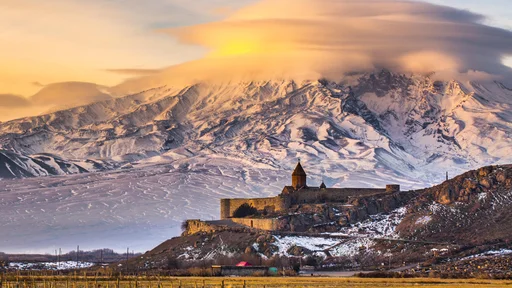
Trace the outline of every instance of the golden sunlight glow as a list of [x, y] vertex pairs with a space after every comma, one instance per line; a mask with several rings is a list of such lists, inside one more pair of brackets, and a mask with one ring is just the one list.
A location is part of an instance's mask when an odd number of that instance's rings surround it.
[[256, 33], [248, 33], [251, 35], [241, 37], [235, 33], [233, 36], [223, 35], [219, 38], [226, 37], [224, 41], [219, 41], [213, 45], [211, 53], [206, 57], [219, 58], [235, 56], [247, 56], [251, 57], [264, 55], [268, 56], [281, 54], [287, 51], [296, 51], [298, 47], [292, 47], [274, 39], [269, 39], [267, 35], [262, 35], [261, 31], [253, 31]]
[[258, 44], [251, 41], [232, 41], [234, 42], [230, 42], [225, 45], [221, 47], [216, 51], [212, 53], [212, 56], [234, 56], [250, 54], [258, 53]]

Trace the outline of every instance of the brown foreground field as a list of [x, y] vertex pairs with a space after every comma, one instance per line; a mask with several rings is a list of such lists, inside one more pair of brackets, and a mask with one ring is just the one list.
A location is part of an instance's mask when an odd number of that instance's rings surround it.
[[99, 280], [91, 279], [86, 281], [82, 279], [74, 279], [74, 277], [65, 277], [37, 279], [26, 277], [22, 279], [8, 281], [4, 279], [0, 284], [0, 288], [211, 288], [215, 287], [224, 288], [265, 288], [294, 287], [298, 288], [305, 287], [349, 287], [353, 288], [364, 287], [434, 287], [453, 288], [508, 287], [512, 287], [512, 281], [488, 280], [454, 280], [421, 278], [402, 279], [350, 278], [318, 277], [282, 277], [220, 278], [209, 277], [203, 278], [196, 277], [178, 278], [164, 278], [148, 280], [134, 280]]

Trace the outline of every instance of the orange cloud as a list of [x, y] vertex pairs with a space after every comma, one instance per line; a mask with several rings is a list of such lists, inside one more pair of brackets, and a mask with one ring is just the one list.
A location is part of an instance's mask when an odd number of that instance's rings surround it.
[[481, 25], [482, 16], [466, 11], [426, 3], [390, 0], [264, 0], [241, 10], [224, 20], [205, 24], [162, 30], [185, 44], [205, 47], [210, 50], [205, 58], [173, 67], [162, 72], [159, 76], [129, 81], [126, 87], [137, 88], [136, 83], [170, 81], [174, 83], [221, 79], [234, 81], [245, 76], [250, 79], [276, 77], [341, 77], [344, 73], [384, 68], [405, 72], [420, 73], [436, 72], [440, 75], [455, 75], [475, 70], [480, 74], [502, 75], [511, 71], [502, 62], [503, 55], [512, 54], [512, 31]]

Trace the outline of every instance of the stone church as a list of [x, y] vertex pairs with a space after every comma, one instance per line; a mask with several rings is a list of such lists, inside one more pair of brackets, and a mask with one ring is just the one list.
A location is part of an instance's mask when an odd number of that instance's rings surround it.
[[285, 186], [280, 194], [276, 197], [264, 198], [250, 198], [228, 199], [221, 199], [221, 219], [226, 219], [233, 218], [237, 210], [244, 204], [249, 205], [265, 215], [272, 214], [289, 209], [294, 205], [305, 204], [315, 204], [331, 202], [340, 203], [346, 202], [349, 197], [364, 196], [369, 196], [375, 194], [400, 192], [400, 185], [386, 185], [386, 187], [381, 189], [369, 188], [327, 188], [323, 181], [318, 187], [308, 186], [306, 173], [299, 161], [291, 176], [291, 186]]

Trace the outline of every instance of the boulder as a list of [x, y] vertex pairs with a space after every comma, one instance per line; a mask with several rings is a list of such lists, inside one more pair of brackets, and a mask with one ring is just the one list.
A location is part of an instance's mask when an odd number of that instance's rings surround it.
[[263, 235], [259, 236], [256, 240], [257, 243], [261, 243], [265, 242], [267, 238], [266, 235]]
[[499, 171], [496, 175], [496, 180], [500, 183], [505, 183], [507, 179], [507, 175], [506, 175], [505, 171]]
[[247, 246], [244, 252], [246, 254], [254, 254], [256, 252], [253, 246]]
[[294, 256], [300, 256], [311, 255], [312, 253], [312, 251], [306, 248], [299, 246], [291, 246], [287, 251], [288, 254]]
[[485, 187], [487, 189], [491, 188], [493, 184], [491, 179], [487, 178], [482, 178], [479, 182], [481, 186]]

